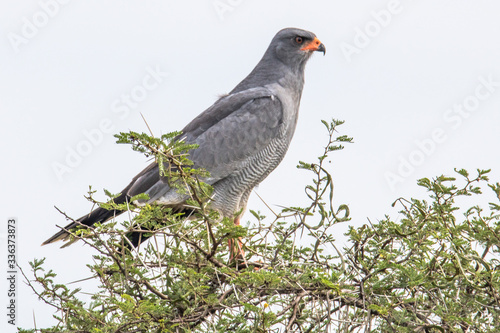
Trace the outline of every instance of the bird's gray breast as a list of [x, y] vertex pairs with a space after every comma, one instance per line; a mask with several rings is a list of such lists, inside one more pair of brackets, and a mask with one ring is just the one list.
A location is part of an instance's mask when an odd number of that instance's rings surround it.
[[[273, 93], [272, 98], [278, 100], [281, 107], [280, 114], [281, 118], [278, 125], [275, 129], [277, 134], [257, 151], [253, 155], [246, 157], [240, 167], [233, 173], [213, 184], [214, 188], [214, 198], [212, 206], [220, 211], [226, 216], [230, 216], [245, 208], [248, 198], [253, 188], [266, 178], [279, 164], [283, 159], [287, 151], [294, 133], [297, 121], [300, 98], [296, 93], [292, 93], [282, 86], [278, 84], [265, 86]], [[254, 142], [247, 142], [251, 146]], [[259, 140], [258, 136], [255, 140]]]

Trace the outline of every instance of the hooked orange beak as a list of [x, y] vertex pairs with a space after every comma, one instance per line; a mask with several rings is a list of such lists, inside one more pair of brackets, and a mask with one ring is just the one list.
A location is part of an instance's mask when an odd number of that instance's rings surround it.
[[315, 38], [304, 46], [301, 50], [306, 51], [316, 51], [323, 52], [324, 56], [326, 53], [326, 48], [322, 42], [316, 37]]

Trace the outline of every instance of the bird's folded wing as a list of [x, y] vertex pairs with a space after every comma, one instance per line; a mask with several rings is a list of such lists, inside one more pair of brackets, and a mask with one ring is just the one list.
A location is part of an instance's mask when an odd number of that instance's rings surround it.
[[[199, 144], [199, 148], [189, 151], [189, 157], [197, 168], [203, 168], [210, 172], [210, 178], [203, 180], [208, 183], [212, 184], [240, 170], [250, 159], [266, 149], [272, 140], [279, 135], [283, 117], [282, 103], [266, 88], [254, 88], [242, 92], [222, 97], [212, 106], [187, 125], [179, 138], [189, 143]], [[169, 192], [175, 191], [168, 186], [168, 181], [159, 177], [158, 166], [154, 162], [135, 177], [125, 190], [129, 196], [145, 193], [149, 194], [149, 202], [153, 202], [159, 198], [167, 196], [172, 198], [172, 204], [178, 204], [182, 197]]]
[[199, 148], [190, 152], [190, 158], [195, 164], [204, 168], [210, 172], [213, 183], [242, 169], [248, 161], [266, 149], [274, 138], [279, 137], [283, 118], [283, 112], [280, 100], [276, 97], [270, 94], [265, 96], [260, 96], [246, 100], [238, 109], [212, 125], [197, 136], [193, 143], [199, 144]]

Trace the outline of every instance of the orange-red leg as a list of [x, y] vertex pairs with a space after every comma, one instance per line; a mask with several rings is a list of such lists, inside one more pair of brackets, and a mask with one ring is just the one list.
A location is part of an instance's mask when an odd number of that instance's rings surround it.
[[[230, 251], [230, 261], [237, 260], [244, 260], [244, 252], [242, 246], [241, 237], [238, 237], [238, 240], [232, 239], [229, 240], [228, 243]], [[240, 225], [240, 218], [239, 216], [235, 218], [234, 223], [236, 225]]]

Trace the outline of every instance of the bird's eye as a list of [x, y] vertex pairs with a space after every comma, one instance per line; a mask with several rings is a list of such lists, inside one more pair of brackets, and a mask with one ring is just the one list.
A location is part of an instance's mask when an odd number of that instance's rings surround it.
[[299, 36], [295, 37], [295, 42], [298, 44], [302, 44], [303, 42], [303, 38]]

